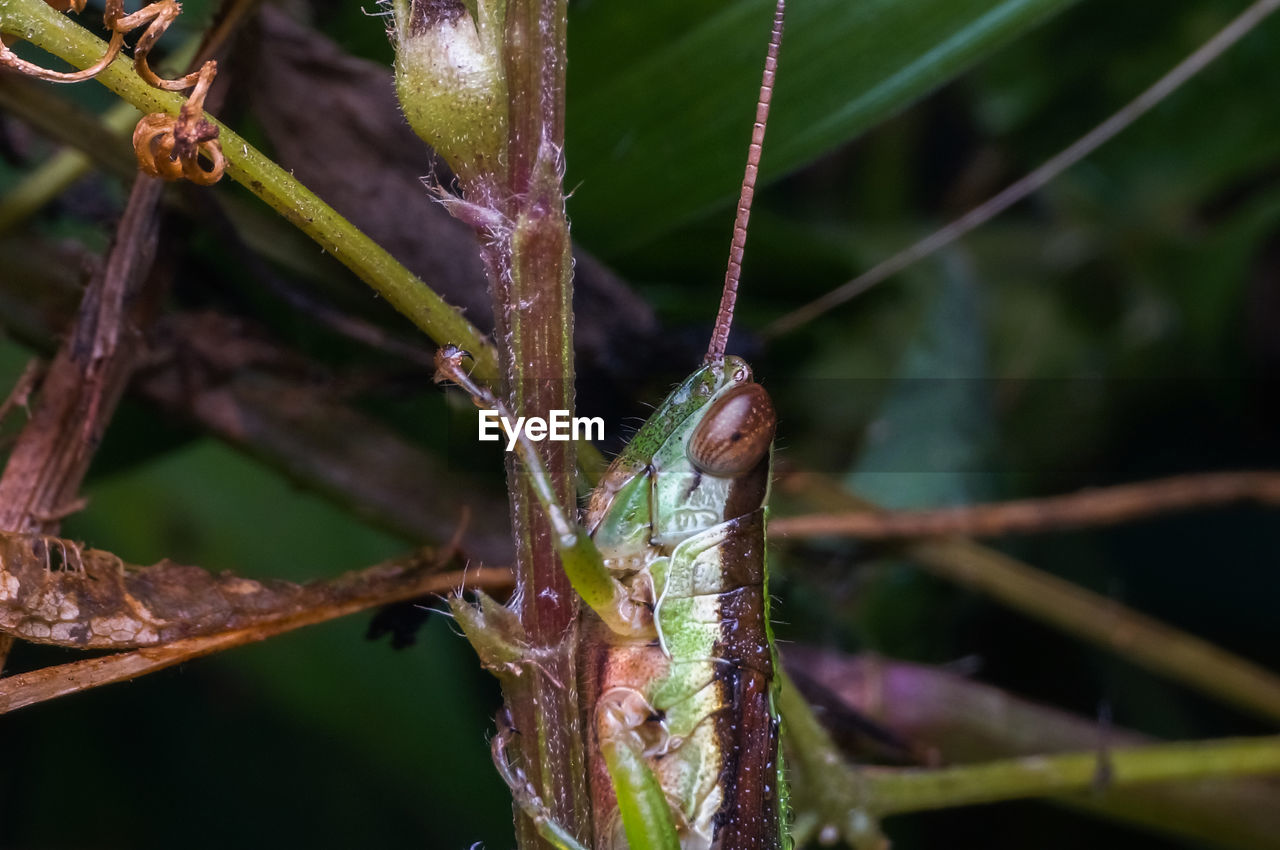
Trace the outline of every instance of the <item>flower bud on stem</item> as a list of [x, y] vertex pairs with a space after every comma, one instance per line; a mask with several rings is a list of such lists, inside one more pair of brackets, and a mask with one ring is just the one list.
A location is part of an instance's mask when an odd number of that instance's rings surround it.
[[502, 174], [506, 160], [508, 95], [502, 52], [504, 0], [393, 0], [394, 30], [390, 33], [396, 48], [395, 79], [399, 100], [410, 126], [442, 156], [464, 184], [483, 174]]

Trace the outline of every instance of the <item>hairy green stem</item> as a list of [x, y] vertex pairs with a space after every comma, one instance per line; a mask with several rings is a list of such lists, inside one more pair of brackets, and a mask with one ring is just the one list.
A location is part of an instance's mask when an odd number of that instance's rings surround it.
[[[457, 174], [465, 199], [453, 202], [453, 212], [476, 227], [493, 301], [502, 406], [514, 417], [547, 417], [552, 410], [573, 410], [571, 246], [561, 181], [567, 0], [514, 0], [470, 5], [416, 1], [399, 6], [397, 83], [402, 105], [418, 133], [436, 144]], [[522, 849], [545, 846], [546, 822], [583, 841], [591, 834], [583, 728], [576, 690], [578, 599], [557, 556], [558, 537], [541, 502], [572, 506], [576, 499], [576, 447], [572, 442], [546, 441], [526, 447], [542, 488], [536, 493], [519, 453], [507, 453], [506, 462], [517, 588], [511, 621], [499, 626], [504, 616], [491, 609], [467, 633], [483, 659], [490, 654], [498, 630], [531, 659], [529, 675], [501, 676], [512, 727], [512, 764], [529, 782], [516, 796], [539, 800], [536, 816], [517, 808], [517, 838]], [[476, 15], [483, 48], [494, 27], [501, 27], [500, 73], [485, 62], [481, 73], [470, 61], [474, 54], [458, 47], [459, 40], [474, 48], [455, 24], [461, 14]], [[471, 97], [456, 96], [459, 79], [474, 83]]]
[[[505, 185], [508, 219], [513, 222], [508, 254], [499, 264], [507, 269], [495, 288], [495, 313], [510, 405], [516, 414], [546, 416], [551, 409], [573, 409], [571, 248], [561, 186], [567, 6], [566, 0], [512, 0], [507, 7], [505, 54], [509, 100], [508, 168]], [[556, 555], [548, 522], [514, 456], [509, 456], [508, 469], [517, 552], [517, 585], [524, 598], [519, 617], [533, 645], [555, 648], [562, 681], [576, 682], [577, 618], [578, 600]], [[538, 736], [525, 744], [525, 759], [537, 765], [539, 785], [557, 820], [581, 840], [590, 836], [590, 809], [586, 789], [584, 735], [575, 687], [557, 688], [545, 680], [512, 713], [533, 719]], [[574, 504], [576, 455], [573, 442], [542, 442], [542, 458], [561, 503]], [[518, 833], [521, 848], [547, 845], [522, 820]]]
[[791, 834], [799, 847], [818, 836], [823, 844], [832, 844], [838, 837], [860, 850], [872, 850], [886, 845], [877, 820], [868, 806], [870, 792], [866, 774], [847, 763], [836, 745], [785, 672], [780, 672], [779, 708], [783, 718], [784, 746], [790, 775], [792, 804], [797, 811]]
[[[454, 343], [467, 349], [476, 358], [475, 375], [489, 383], [497, 377], [497, 361], [491, 344], [462, 315], [370, 239], [264, 155], [226, 127], [219, 124], [221, 145], [228, 162], [227, 174], [251, 190], [340, 261], [439, 344]], [[86, 67], [102, 57], [106, 44], [40, 0], [0, 0], [0, 30], [18, 36], [77, 67]], [[144, 113], [159, 112], [177, 115], [184, 97], [152, 88], [135, 73], [130, 61], [121, 57], [95, 79]]]

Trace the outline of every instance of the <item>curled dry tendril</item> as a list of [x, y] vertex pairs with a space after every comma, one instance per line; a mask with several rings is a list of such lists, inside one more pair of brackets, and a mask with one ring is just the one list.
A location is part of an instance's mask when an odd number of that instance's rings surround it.
[[[65, 83], [74, 83], [90, 80], [112, 63], [121, 51], [126, 30], [113, 28], [108, 19], [112, 3], [108, 2], [107, 8], [104, 12], [104, 22], [111, 33], [107, 51], [99, 61], [84, 69], [72, 72], [61, 72], [48, 69], [22, 59], [12, 52], [9, 47], [11, 36], [6, 36], [4, 42], [0, 47], [0, 65], [34, 78], [52, 82]], [[50, 0], [49, 5], [61, 11], [72, 11], [78, 14], [84, 10], [87, 0]], [[116, 0], [115, 5], [120, 7], [121, 0]]]
[[[177, 0], [158, 0], [131, 14], [125, 14], [122, 0], [105, 0], [103, 16], [104, 25], [111, 33], [106, 54], [97, 62], [81, 71], [67, 72], [53, 71], [19, 58], [6, 44], [0, 45], [0, 65], [42, 80], [63, 83], [73, 83], [91, 79], [111, 64], [122, 51], [125, 34], [141, 27], [145, 27], [134, 48], [133, 65], [139, 76], [150, 85], [161, 90], [179, 92], [190, 88], [192, 92], [176, 117], [163, 113], [150, 113], [140, 120], [132, 137], [139, 168], [145, 173], [168, 180], [187, 179], [200, 185], [211, 185], [221, 178], [226, 165], [218, 140], [219, 127], [204, 118], [203, 103], [217, 70], [216, 61], [206, 61], [198, 71], [170, 80], [157, 75], [148, 64], [148, 53], [182, 10]], [[87, 0], [51, 0], [50, 5], [63, 11], [83, 12]]]
[[[212, 185], [220, 179], [225, 170], [226, 162], [218, 140], [219, 127], [203, 117], [203, 100], [217, 68], [211, 60], [203, 66], [194, 89], [177, 118], [165, 113], [150, 113], [140, 120], [133, 133], [133, 144], [139, 167], [144, 173], [170, 180], [185, 178], [199, 185]], [[208, 162], [207, 166], [200, 161], [201, 154]]]

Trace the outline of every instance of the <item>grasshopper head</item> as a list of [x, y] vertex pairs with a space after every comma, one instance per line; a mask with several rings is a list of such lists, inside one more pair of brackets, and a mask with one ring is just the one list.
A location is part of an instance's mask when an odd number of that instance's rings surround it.
[[[700, 368], [671, 393], [612, 465], [593, 494], [587, 513], [587, 526], [594, 534], [600, 529], [608, 539], [610, 526], [635, 529], [637, 520], [647, 527], [651, 516], [655, 519], [644, 535], [667, 539], [684, 536], [733, 516], [756, 509], [763, 500], [768, 478], [768, 459], [777, 419], [767, 392], [753, 381], [750, 367], [740, 358], [729, 356]], [[739, 487], [748, 477], [760, 486]]]

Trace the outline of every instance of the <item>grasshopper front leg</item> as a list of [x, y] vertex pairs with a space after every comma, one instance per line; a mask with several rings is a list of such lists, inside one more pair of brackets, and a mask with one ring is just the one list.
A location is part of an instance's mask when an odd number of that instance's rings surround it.
[[[643, 748], [633, 730], [619, 727], [613, 730], [601, 746], [617, 787], [628, 842], [631, 850], [678, 850], [679, 845], [666, 798], [643, 760]], [[498, 731], [491, 743], [492, 756], [499, 773], [511, 790], [515, 803], [534, 825], [539, 835], [559, 850], [589, 850], [558, 822], [519, 768], [512, 764], [506, 751], [506, 745], [516, 733], [504, 711], [497, 719]], [[619, 718], [610, 711], [607, 721], [602, 714], [602, 725], [618, 724]]]
[[[599, 551], [588, 534], [559, 502], [550, 483], [550, 478], [535, 449], [526, 435], [519, 433], [516, 448], [525, 466], [525, 473], [533, 487], [540, 504], [549, 517], [555, 537], [554, 544], [565, 571], [574, 589], [594, 612], [617, 634], [630, 635], [642, 632], [651, 618], [643, 600], [634, 600], [629, 590], [606, 567]], [[509, 411], [491, 392], [474, 381], [462, 367], [462, 361], [471, 355], [456, 346], [446, 345], [436, 354], [437, 382], [448, 380], [463, 388], [479, 408], [496, 410], [505, 421], [512, 420]]]
[[510, 789], [515, 803], [534, 825], [539, 835], [559, 850], [588, 850], [564, 826], [557, 822], [522, 770], [511, 763], [506, 751], [506, 745], [516, 734], [505, 708], [497, 717], [498, 730], [491, 742], [491, 750], [494, 763], [503, 779]]

